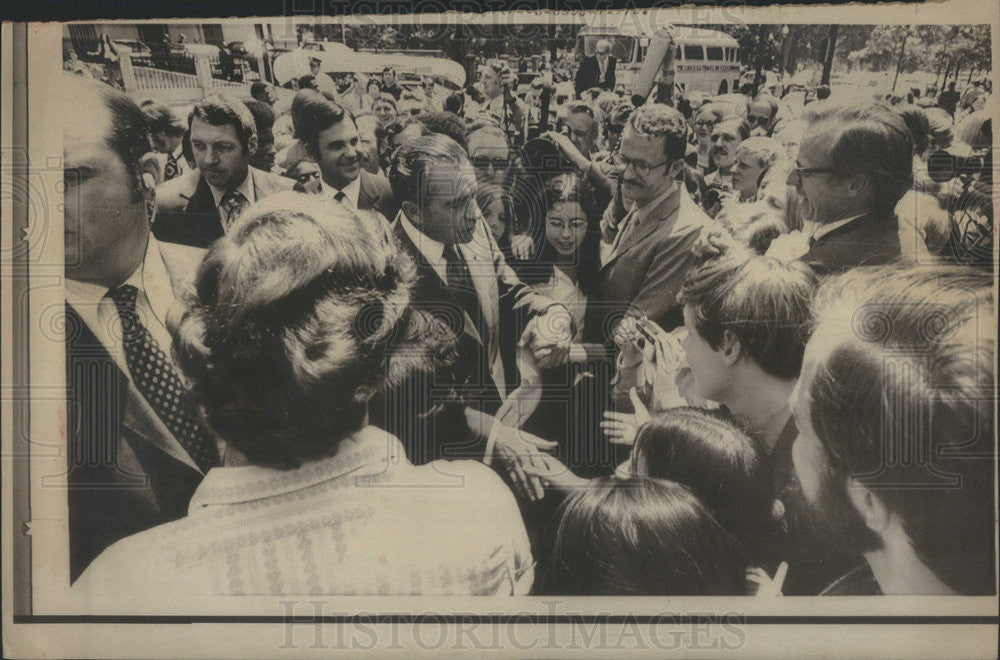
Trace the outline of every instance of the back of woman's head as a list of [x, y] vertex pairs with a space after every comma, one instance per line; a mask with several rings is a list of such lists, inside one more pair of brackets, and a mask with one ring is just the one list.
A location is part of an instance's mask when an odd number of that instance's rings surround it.
[[773, 480], [769, 463], [758, 445], [745, 433], [718, 413], [696, 408], [674, 408], [650, 420], [637, 434], [632, 457], [632, 473], [654, 478], [675, 481], [689, 488], [709, 507], [718, 522], [743, 544], [748, 554], [756, 558], [765, 551], [765, 545], [772, 535], [774, 523], [772, 515], [774, 497]]
[[388, 231], [372, 217], [361, 217], [336, 205], [323, 204], [310, 196], [289, 192], [271, 196], [246, 210], [228, 232], [208, 250], [185, 306], [175, 308], [168, 319], [176, 361], [189, 380], [192, 393], [211, 429], [256, 464], [287, 469], [335, 453], [339, 440], [363, 426], [368, 400], [389, 374], [388, 357], [408, 336], [412, 319], [408, 309], [414, 274], [413, 262], [397, 248]]
[[743, 593], [745, 561], [736, 543], [716, 521], [704, 504], [686, 488], [676, 483], [640, 477], [624, 480], [608, 477], [592, 480], [587, 488], [578, 490], [564, 502], [557, 513], [553, 549], [541, 588], [543, 593], [567, 595], [739, 595]]

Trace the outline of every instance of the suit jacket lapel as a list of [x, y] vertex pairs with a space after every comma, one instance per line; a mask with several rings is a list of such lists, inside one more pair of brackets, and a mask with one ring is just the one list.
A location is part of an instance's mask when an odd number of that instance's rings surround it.
[[204, 214], [210, 212], [214, 212], [218, 217], [218, 210], [213, 197], [211, 190], [204, 177], [200, 176], [194, 192], [188, 199], [188, 203], [186, 209], [187, 213], [193, 213]]
[[676, 222], [677, 213], [679, 209], [681, 196], [676, 183], [674, 191], [640, 221], [624, 238], [614, 253], [604, 266], [606, 268], [632, 247], [644, 239], [655, 230], [662, 227], [666, 224]]
[[[67, 302], [66, 307], [67, 318], [72, 320], [67, 329], [78, 330], [68, 337], [67, 344], [69, 352], [68, 358], [106, 365], [116, 374], [117, 391], [112, 393], [105, 390], [78, 393], [75, 397], [88, 396], [99, 396], [103, 399], [91, 402], [95, 409], [106, 410], [113, 414], [119, 428], [123, 431], [119, 443], [126, 438], [147, 443], [179, 461], [200, 472], [199, 468], [159, 418], [128, 376], [121, 369], [76, 311]], [[122, 477], [129, 481], [143, 482], [145, 476], [141, 474], [122, 473]], [[93, 388], [92, 383], [79, 383], [79, 387]]]
[[[419, 282], [418, 286], [421, 290], [421, 297], [425, 298], [430, 302], [437, 300], [446, 300], [453, 303], [456, 310], [461, 310], [464, 333], [479, 343], [486, 345], [471, 318], [451, 292], [437, 271], [413, 242], [401, 224], [397, 219], [394, 229], [397, 238], [414, 259], [417, 265]], [[446, 323], [451, 329], [457, 329], [453, 323]], [[470, 265], [470, 273], [475, 281], [476, 277]], [[479, 286], [476, 282], [477, 294], [479, 293]]]

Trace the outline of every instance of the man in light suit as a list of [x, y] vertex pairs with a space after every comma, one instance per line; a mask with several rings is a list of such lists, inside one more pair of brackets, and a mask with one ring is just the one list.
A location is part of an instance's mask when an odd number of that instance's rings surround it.
[[686, 275], [696, 259], [691, 250], [701, 230], [709, 221], [707, 215], [697, 206], [676, 178], [684, 164], [687, 125], [678, 110], [662, 104], [647, 104], [637, 109], [631, 116], [623, 134], [617, 159], [620, 195], [627, 210], [626, 216], [615, 224], [616, 200], [609, 205], [602, 222], [619, 226], [614, 240], [603, 245], [597, 304], [591, 306], [598, 317], [584, 323], [589, 332], [598, 332], [604, 336], [592, 336], [593, 341], [608, 341], [618, 320], [626, 314], [644, 316], [669, 331], [683, 323], [682, 309], [676, 299]]
[[145, 116], [131, 99], [110, 87], [69, 76], [62, 86], [68, 97], [56, 107], [64, 108], [66, 328], [67, 372], [67, 439], [70, 557], [70, 580], [74, 580], [103, 549], [119, 539], [186, 514], [189, 499], [206, 471], [219, 462], [219, 448], [183, 397], [183, 388], [170, 358], [171, 341], [164, 322], [175, 293], [191, 279], [201, 260], [203, 250], [160, 242], [150, 235], [146, 204], [153, 201], [153, 190], [143, 179], [139, 159], [148, 147]]
[[[545, 443], [526, 434], [502, 432], [492, 447], [482, 445], [492, 426], [491, 416], [509, 392], [500, 352], [500, 332], [520, 332], [522, 328], [500, 328], [501, 306], [506, 304], [525, 326], [519, 343], [530, 348], [534, 359], [542, 366], [564, 363], [573, 331], [568, 311], [524, 285], [506, 263], [475, 202], [476, 180], [474, 170], [462, 148], [447, 136], [430, 133], [403, 146], [394, 158], [389, 177], [402, 208], [393, 225], [395, 236], [417, 264], [417, 281], [410, 304], [439, 318], [455, 337], [458, 357], [450, 372], [434, 374], [430, 384], [435, 391], [458, 390], [469, 404], [462, 414], [447, 417], [454, 409], [418, 425], [415, 419], [398, 420], [406, 426], [401, 437], [413, 462], [444, 458], [499, 456], [512, 472], [518, 471], [517, 456], [534, 452]], [[397, 399], [397, 405], [387, 405], [385, 410], [397, 410], [404, 402]], [[372, 424], [387, 423], [372, 413]], [[443, 425], [446, 417], [456, 424]], [[431, 408], [442, 401], [429, 401]], [[414, 401], [406, 401], [411, 411]]]
[[356, 122], [349, 112], [330, 98], [313, 90], [302, 90], [294, 97], [295, 134], [303, 143], [309, 156], [318, 164], [321, 176], [305, 185], [305, 192], [325, 195], [334, 203], [340, 203], [351, 209], [376, 211], [388, 220], [395, 217], [398, 207], [388, 180], [383, 176], [372, 174], [363, 168], [364, 154]]
[[616, 58], [610, 55], [611, 45], [609, 41], [602, 39], [595, 44], [595, 56], [584, 57], [575, 77], [575, 89], [578, 97], [582, 97], [583, 93], [592, 88], [598, 88], [611, 91], [615, 90], [616, 70]]
[[223, 235], [242, 210], [259, 199], [278, 191], [292, 189], [303, 190], [296, 181], [250, 167], [249, 161], [259, 145], [254, 118], [247, 107], [239, 100], [227, 94], [217, 94], [204, 98], [195, 105], [189, 120], [192, 148], [198, 169], [164, 183], [157, 188], [157, 211], [152, 231], [159, 240], [204, 248]]

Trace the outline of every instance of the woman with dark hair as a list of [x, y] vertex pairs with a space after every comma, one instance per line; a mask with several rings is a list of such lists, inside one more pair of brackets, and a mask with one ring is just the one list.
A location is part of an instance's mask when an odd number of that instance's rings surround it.
[[[545, 182], [543, 191], [544, 207], [544, 237], [537, 257], [520, 268], [521, 279], [543, 295], [564, 304], [573, 316], [576, 326], [576, 343], [582, 342], [587, 301], [596, 288], [600, 268], [599, 255], [600, 235], [598, 225], [601, 210], [597, 207], [589, 190], [576, 174], [560, 174]], [[586, 359], [586, 354], [580, 346], [577, 350], [571, 349], [571, 360], [581, 361]]]
[[307, 195], [280, 192], [250, 207], [207, 252], [186, 305], [168, 317], [176, 358], [206, 425], [226, 448], [226, 466], [210, 470], [192, 499], [187, 517], [111, 545], [79, 581], [85, 594], [129, 594], [120, 602], [131, 608], [148, 595], [152, 609], [174, 597], [251, 594], [525, 594], [532, 581], [532, 564], [524, 528], [513, 495], [494, 472], [477, 461], [436, 462], [419, 468], [408, 462], [400, 440], [368, 423], [369, 402], [375, 393], [420, 369], [432, 370], [452, 359], [454, 337], [428, 315], [410, 306], [416, 267], [372, 212], [351, 210]]
[[709, 508], [719, 523], [741, 543], [747, 555], [756, 563], [770, 561], [781, 512], [780, 506], [776, 506], [772, 470], [764, 452], [750, 437], [721, 413], [693, 407], [678, 407], [653, 418], [638, 431], [628, 467], [630, 474], [675, 481], [691, 489]]
[[638, 477], [631, 479], [601, 478], [570, 496], [559, 509], [552, 542], [553, 551], [544, 573], [538, 592], [549, 595], [744, 595], [746, 563], [737, 544], [713, 517], [706, 506], [686, 488], [673, 482]]

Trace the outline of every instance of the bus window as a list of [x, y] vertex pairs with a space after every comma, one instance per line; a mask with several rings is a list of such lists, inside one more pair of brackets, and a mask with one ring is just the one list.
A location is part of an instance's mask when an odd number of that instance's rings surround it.
[[682, 48], [684, 49], [684, 60], [703, 60], [704, 56], [703, 47], [699, 45], [686, 45]]
[[709, 46], [707, 49], [707, 60], [714, 60], [721, 61], [724, 59], [722, 47], [713, 47]]

